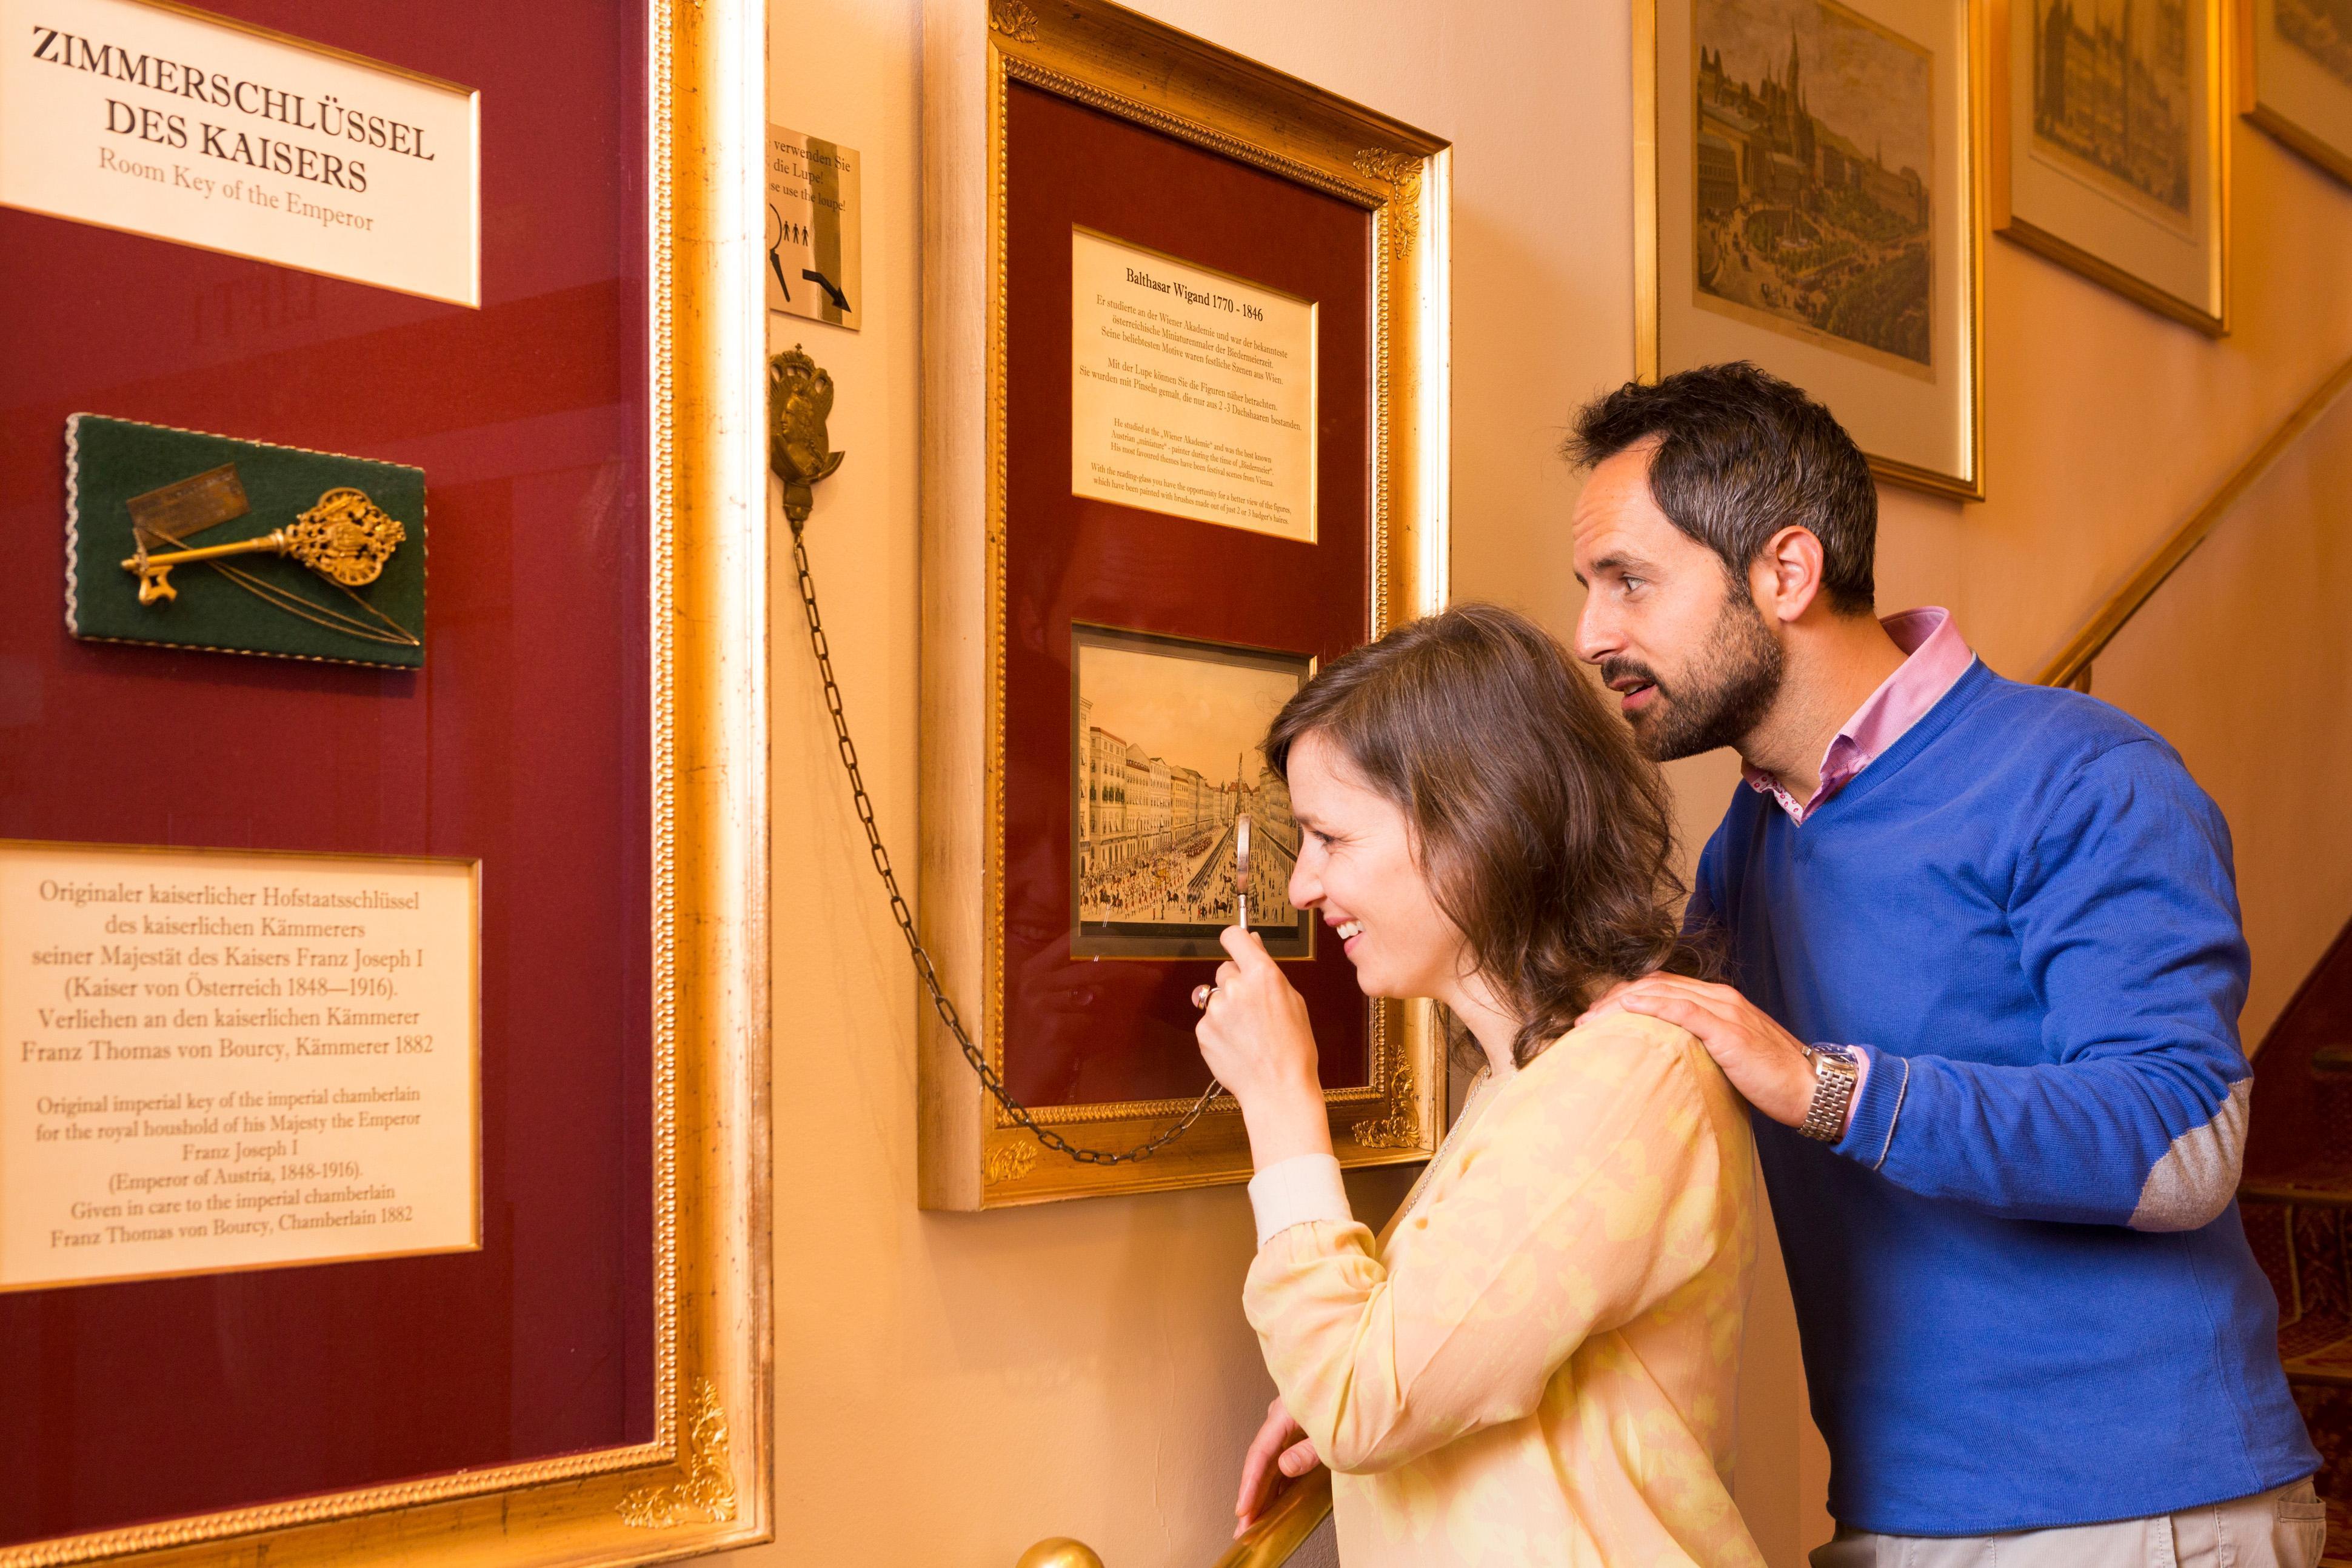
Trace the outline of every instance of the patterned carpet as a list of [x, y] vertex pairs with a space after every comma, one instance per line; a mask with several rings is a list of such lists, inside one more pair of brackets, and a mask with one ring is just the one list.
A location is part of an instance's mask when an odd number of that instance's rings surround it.
[[2250, 1243], [2280, 1301], [2280, 1348], [2295, 1399], [2323, 1461], [2316, 1488], [2329, 1504], [2329, 1564], [2352, 1568], [2352, 1173], [2308, 1171], [2292, 1176], [2248, 1183], [2241, 1192], [2241, 1208]]

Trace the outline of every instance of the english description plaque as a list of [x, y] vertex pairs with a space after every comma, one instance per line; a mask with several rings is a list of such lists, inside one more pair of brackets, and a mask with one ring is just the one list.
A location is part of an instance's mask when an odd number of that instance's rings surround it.
[[87, 846], [0, 841], [0, 1291], [475, 1249], [478, 1244], [477, 869], [473, 862]]
[[1076, 495], [1313, 544], [1316, 528], [1316, 304], [1077, 228], [1072, 233], [1072, 488]]

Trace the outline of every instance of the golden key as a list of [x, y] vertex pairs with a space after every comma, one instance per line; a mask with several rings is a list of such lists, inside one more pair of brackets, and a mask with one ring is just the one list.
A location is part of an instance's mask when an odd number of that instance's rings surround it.
[[151, 555], [144, 547], [121, 565], [140, 577], [139, 601], [143, 605], [177, 598], [167, 574], [177, 566], [236, 555], [265, 553], [289, 556], [313, 570], [350, 589], [373, 582], [405, 536], [404, 527], [356, 488], [336, 488], [324, 493], [315, 506], [299, 515], [295, 522], [257, 538], [235, 543]]

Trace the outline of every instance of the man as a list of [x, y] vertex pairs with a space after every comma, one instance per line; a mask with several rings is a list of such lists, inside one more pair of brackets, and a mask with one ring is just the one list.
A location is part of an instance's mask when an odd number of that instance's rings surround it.
[[1759, 1113], [1759, 1145], [1795, 1298], [1814, 1414], [1833, 1458], [1829, 1505], [1841, 1528], [1815, 1568], [2105, 1568], [2105, 1564], [2311, 1568], [2326, 1529], [2308, 1479], [2317, 1464], [2277, 1359], [2275, 1301], [2250, 1251], [2234, 1202], [2251, 1074], [2235, 1033], [2249, 974], [2225, 823], [2171, 749], [2143, 725], [2083, 695], [2006, 682], [1977, 661], [1943, 610], [1873, 614], [1876, 491], [1862, 454], [1823, 407], [1755, 367], [1733, 363], [1622, 387], [1581, 411], [1570, 454], [1591, 470], [1573, 516], [1576, 570], [1590, 591], [1577, 634], [1650, 756], [1662, 760], [1732, 746], [1747, 777], [1702, 857], [1690, 918], [1721, 928], [1732, 988], [1656, 976], [1605, 1000], [1693, 1030]]

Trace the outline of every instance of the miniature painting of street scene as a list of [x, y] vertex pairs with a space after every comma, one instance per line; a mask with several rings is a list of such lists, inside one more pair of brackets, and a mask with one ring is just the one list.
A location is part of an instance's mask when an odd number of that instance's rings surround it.
[[1923, 380], [1933, 380], [1933, 221], [1930, 183], [1936, 161], [1932, 52], [1832, 0], [1697, 0], [1694, 13], [1696, 127], [1694, 300], [1697, 306]]
[[1248, 925], [1276, 957], [1310, 957], [1312, 920], [1289, 904], [1287, 889], [1299, 842], [1286, 788], [1259, 750], [1270, 721], [1312, 673], [1312, 660], [1300, 656], [1097, 627], [1073, 626], [1073, 956], [1169, 958], [1223, 956], [1217, 935], [1237, 917], [1240, 823], [1248, 821]]

